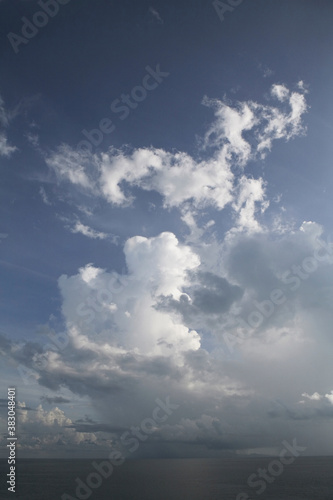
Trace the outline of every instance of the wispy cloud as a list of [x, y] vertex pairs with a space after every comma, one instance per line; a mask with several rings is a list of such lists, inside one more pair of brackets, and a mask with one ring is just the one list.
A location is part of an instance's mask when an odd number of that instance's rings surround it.
[[78, 221], [79, 222], [76, 222], [75, 226], [70, 229], [73, 234], [78, 233], [93, 239], [104, 239], [108, 237], [109, 236], [105, 233], [97, 231], [85, 225]]
[[9, 145], [8, 142], [8, 140], [5, 134], [4, 133], [0, 133], [0, 156], [3, 156], [9, 158], [17, 149], [17, 147]]
[[[4, 130], [0, 132], [0, 155], [9, 158], [17, 149], [17, 147], [9, 145], [8, 142], [7, 135]], [[0, 123], [3, 129], [8, 128], [9, 124], [15, 113], [14, 114], [6, 110], [2, 97], [0, 95]]]
[[40, 148], [39, 147], [39, 135], [28, 132], [27, 134], [26, 132], [26, 137], [29, 143], [36, 149]]
[[267, 66], [263, 64], [260, 63], [258, 66], [258, 68], [262, 74], [264, 78], [268, 78], [274, 75], [274, 71]]
[[153, 7], [152, 6], [149, 8], [149, 12], [156, 21], [162, 24], [163, 24], [163, 20], [160, 15], [158, 11]]
[[40, 187], [39, 192], [40, 195], [43, 201], [46, 205], [52, 205], [52, 203], [50, 202], [45, 190], [44, 187]]

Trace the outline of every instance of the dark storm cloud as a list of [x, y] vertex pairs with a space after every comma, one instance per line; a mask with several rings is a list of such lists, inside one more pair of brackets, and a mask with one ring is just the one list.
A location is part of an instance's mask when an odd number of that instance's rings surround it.
[[89, 395], [97, 399], [107, 394], [114, 394], [124, 390], [123, 382], [129, 378], [110, 374], [109, 371], [104, 377], [102, 373], [83, 373], [79, 371], [73, 373], [69, 372], [65, 373], [61, 370], [57, 370], [53, 369], [52, 371], [41, 371], [40, 373], [39, 384], [52, 390], [58, 390], [63, 386], [69, 388], [74, 393], [82, 396], [85, 395]]
[[288, 419], [297, 421], [308, 420], [329, 419], [333, 418], [333, 405], [325, 400], [321, 400], [321, 401], [304, 404], [300, 404], [296, 407], [291, 408], [281, 404], [281, 402], [279, 407], [268, 411], [267, 413], [268, 417], [275, 419], [277, 418]]
[[86, 414], [84, 419], [78, 419], [74, 422], [77, 423], [82, 424], [80, 423], [89, 424], [93, 424], [97, 423], [94, 419], [90, 418]]
[[195, 289], [194, 292], [193, 306], [204, 314], [218, 314], [226, 312], [234, 302], [240, 299], [243, 294], [243, 290], [238, 286], [232, 285], [224, 278], [216, 275], [210, 272], [197, 272], [197, 277], [199, 284], [199, 288]]
[[77, 430], [75, 432], [90, 433], [103, 432], [112, 434], [116, 434], [121, 433], [129, 429], [125, 428], [127, 427], [114, 426], [107, 424], [103, 424], [91, 423], [93, 424], [75, 422], [71, 425], [65, 427], [70, 428]]
[[[182, 376], [181, 369], [174, 364], [172, 358], [161, 356], [148, 357], [131, 354], [127, 354], [125, 355], [117, 356], [115, 359], [118, 365], [124, 370], [139, 374], [145, 373], [143, 374], [160, 377], [169, 377], [176, 380]], [[162, 339], [159, 343], [163, 343]]]
[[69, 399], [65, 398], [61, 396], [57, 396], [53, 397], [49, 396], [41, 396], [40, 400], [44, 401], [49, 404], [64, 404], [69, 403], [72, 401]]
[[182, 317], [186, 324], [189, 324], [199, 316], [205, 316], [212, 317], [212, 315], [219, 315], [228, 311], [233, 303], [241, 298], [243, 294], [243, 290], [238, 286], [230, 284], [226, 279], [210, 272], [204, 272], [200, 271], [196, 273], [189, 273], [190, 281], [188, 288], [191, 298], [186, 294], [181, 295], [178, 301], [170, 297], [161, 297], [157, 309], [168, 311], [173, 311], [179, 313]]

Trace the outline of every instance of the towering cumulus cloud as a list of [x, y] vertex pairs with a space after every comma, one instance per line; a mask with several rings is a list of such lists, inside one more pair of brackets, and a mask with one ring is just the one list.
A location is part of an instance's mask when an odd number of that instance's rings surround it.
[[[157, 454], [164, 452], [196, 455], [232, 451], [249, 453], [256, 449], [274, 453], [277, 442], [296, 436], [305, 444], [312, 420], [319, 419], [322, 426], [311, 427], [314, 446], [324, 452], [332, 440], [327, 432], [333, 415], [330, 330], [332, 322], [333, 270], [332, 244], [323, 227], [314, 222], [305, 222], [298, 228], [282, 210], [273, 209], [266, 179], [251, 172], [250, 165], [267, 157], [277, 140], [288, 141], [305, 133], [303, 116], [307, 109], [304, 84], [300, 81], [292, 91], [282, 84], [273, 84], [267, 104], [250, 101], [232, 104], [204, 97], [203, 104], [214, 111], [214, 120], [204, 131], [197, 156], [181, 151], [169, 151], [151, 146], [115, 148], [84, 155], [65, 143], [43, 157], [68, 197], [73, 197], [86, 223], [78, 219], [69, 225], [73, 237], [88, 237], [97, 244], [104, 244], [108, 237], [106, 226], [97, 230], [84, 200], [88, 199], [120, 211], [135, 210], [138, 196], [148, 192], [157, 194], [161, 217], [160, 231], [143, 237], [138, 229], [122, 242], [123, 273], [110, 258], [104, 269], [89, 260], [79, 265], [75, 273], [60, 276], [58, 282], [63, 323], [62, 343], [54, 341], [60, 333], [45, 327], [49, 343], [44, 348], [37, 342], [13, 343], [3, 338], [2, 348], [15, 360], [33, 371], [35, 379], [50, 394], [42, 399], [43, 406], [57, 400], [66, 404], [74, 398], [95, 410], [80, 421], [69, 419], [59, 407], [49, 411], [40, 406], [35, 416], [22, 405], [22, 427], [32, 433], [43, 430], [44, 436], [39, 446], [54, 446], [57, 441], [76, 442], [81, 448], [98, 446], [102, 449], [112, 447], [126, 427], [150, 415], [156, 398], [168, 395], [180, 408], [169, 419], [151, 431], [151, 439], [139, 451], [144, 455], [149, 446]], [[172, 232], [164, 224], [163, 217], [172, 212], [175, 220]]]

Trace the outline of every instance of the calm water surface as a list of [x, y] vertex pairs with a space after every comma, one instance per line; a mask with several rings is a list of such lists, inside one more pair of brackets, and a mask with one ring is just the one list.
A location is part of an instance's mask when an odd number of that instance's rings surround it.
[[4, 500], [10, 499], [21, 500], [60, 500], [65, 492], [69, 495], [63, 499], [120, 500], [235, 500], [241, 492], [247, 493], [250, 500], [333, 500], [333, 457], [299, 457], [293, 464], [286, 466], [281, 475], [276, 477], [272, 484], [268, 484], [266, 490], [261, 494], [257, 494], [258, 487], [252, 489], [246, 484], [250, 474], [256, 473], [258, 468], [266, 468], [272, 459], [268, 458], [226, 459], [171, 459], [126, 461], [123, 465], [116, 467], [108, 479], [103, 479], [102, 484], [91, 492], [81, 491], [81, 496], [77, 497], [75, 491], [77, 484], [75, 480], [78, 476], [86, 485], [86, 478], [91, 472], [96, 472], [92, 465], [92, 460], [20, 460], [17, 466], [17, 486], [15, 494], [8, 492], [6, 485], [8, 466], [5, 460], [0, 461], [0, 498]]

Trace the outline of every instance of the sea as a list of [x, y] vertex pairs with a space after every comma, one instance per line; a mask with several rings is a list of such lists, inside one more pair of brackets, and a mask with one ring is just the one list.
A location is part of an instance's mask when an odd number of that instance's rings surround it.
[[[99, 465], [105, 459], [87, 460], [36, 460], [20, 459], [16, 465], [16, 484], [15, 493], [9, 492], [6, 485], [8, 469], [7, 460], [0, 460], [0, 500], [88, 500], [185, 500], [333, 500], [333, 457], [299, 457], [291, 464], [284, 466], [283, 471], [276, 464], [272, 466], [273, 457], [251, 457], [249, 458], [207, 459], [169, 459], [129, 460], [113, 468], [113, 472], [104, 467], [104, 474], [110, 476], [103, 478], [93, 465], [93, 461]], [[261, 479], [259, 484], [258, 473], [259, 469], [271, 470], [275, 475], [268, 474], [268, 480]], [[248, 479], [252, 476], [252, 486], [248, 486]]]

